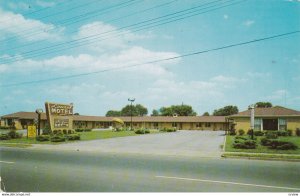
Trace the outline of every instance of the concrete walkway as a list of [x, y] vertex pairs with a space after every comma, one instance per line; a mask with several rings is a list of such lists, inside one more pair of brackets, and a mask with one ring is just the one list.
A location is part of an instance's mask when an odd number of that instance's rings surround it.
[[135, 136], [106, 139], [69, 143], [57, 145], [33, 145], [32, 148], [41, 149], [64, 150], [84, 151], [93, 152], [102, 152], [125, 153], [150, 154], [169, 155], [193, 156], [212, 157], [220, 157], [223, 152], [221, 146], [224, 142], [224, 132], [220, 131], [187, 131], [183, 130], [177, 132], [146, 135]]

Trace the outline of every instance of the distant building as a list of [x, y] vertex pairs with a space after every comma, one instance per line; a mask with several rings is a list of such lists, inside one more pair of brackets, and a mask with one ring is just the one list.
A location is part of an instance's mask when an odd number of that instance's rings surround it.
[[[276, 107], [264, 108], [255, 108], [254, 130], [291, 130], [295, 133], [296, 129], [300, 127], [300, 111], [298, 111], [279, 106], [274, 106]], [[228, 121], [232, 124], [233, 124], [236, 130], [242, 129], [247, 132], [250, 128], [250, 110], [246, 110], [237, 114], [226, 117], [227, 121]]]
[[[172, 117], [166, 116], [142, 116], [140, 117], [133, 117], [132, 120], [133, 124], [133, 128], [144, 128], [155, 129], [170, 128], [174, 127], [180, 130], [227, 130], [227, 124], [225, 120], [225, 116], [176, 116]], [[90, 129], [99, 128], [108, 128], [112, 125], [114, 117], [93, 116], [73, 115], [73, 128], [92, 128]], [[13, 126], [19, 129], [25, 129], [29, 125], [34, 124], [35, 119], [37, 119], [37, 114], [34, 112], [18, 112], [11, 114], [5, 115], [1, 117], [1, 126]], [[131, 117], [117, 117], [123, 120], [126, 126], [130, 128], [131, 121]], [[42, 112], [41, 117], [41, 128], [43, 128], [47, 121], [46, 114]]]

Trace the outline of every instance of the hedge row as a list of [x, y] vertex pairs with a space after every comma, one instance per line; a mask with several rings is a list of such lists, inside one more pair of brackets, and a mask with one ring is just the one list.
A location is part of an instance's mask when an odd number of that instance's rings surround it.
[[88, 132], [92, 131], [92, 129], [86, 128], [87, 129], [79, 128], [74, 130], [77, 132]]
[[[290, 130], [286, 130], [288, 131], [254, 131], [253, 133], [254, 136], [263, 136], [269, 134], [276, 134], [278, 136], [290, 136], [292, 135], [292, 131]], [[246, 132], [242, 129], [239, 129], [238, 132], [239, 135], [244, 135], [245, 133]], [[231, 135], [236, 135], [236, 132], [233, 130], [228, 133]], [[296, 135], [300, 137], [300, 128], [299, 131], [296, 130]], [[250, 130], [246, 133], [249, 135], [251, 135], [252, 133], [252, 131]], [[298, 135], [297, 132], [298, 132], [299, 132]]]
[[288, 142], [275, 139], [269, 139], [265, 137], [261, 139], [261, 145], [266, 146], [268, 146], [269, 149], [286, 150], [296, 150], [298, 147], [294, 144], [292, 142]]
[[242, 149], [255, 149], [257, 145], [255, 140], [252, 140], [248, 138], [238, 136], [236, 137], [235, 138], [235, 139], [233, 143], [233, 148]]
[[138, 129], [134, 131], [136, 132], [134, 133], [139, 134], [148, 134], [151, 132], [147, 129]]
[[12, 130], [7, 133], [2, 133], [0, 136], [0, 140], [6, 140], [13, 139], [17, 139], [22, 137], [22, 134], [18, 133], [14, 130]]
[[80, 135], [78, 134], [71, 134], [65, 135], [58, 134], [54, 135], [51, 135], [53, 136], [47, 135], [40, 135], [36, 137], [36, 140], [39, 141], [43, 142], [44, 141], [59, 142], [63, 142], [67, 140], [69, 141], [74, 140], [80, 140]]
[[159, 130], [162, 132], [175, 132], [178, 130], [175, 128], [164, 128]]

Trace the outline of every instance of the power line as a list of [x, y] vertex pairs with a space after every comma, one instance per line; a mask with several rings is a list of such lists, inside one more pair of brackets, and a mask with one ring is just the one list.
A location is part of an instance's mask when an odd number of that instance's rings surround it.
[[296, 31], [288, 32], [287, 33], [279, 34], [267, 37], [261, 38], [243, 42], [227, 45], [215, 48], [199, 51], [188, 53], [185, 54], [167, 58], [155, 60], [142, 63], [134, 64], [125, 66], [121, 66], [112, 68], [105, 69], [98, 71], [70, 75], [64, 76], [45, 79], [39, 80], [35, 80], [31, 81], [8, 84], [6, 84], [0, 85], [0, 87], [7, 87], [18, 86], [37, 83], [54, 81], [59, 80], [74, 78], [91, 75], [107, 72], [112, 71], [126, 69], [134, 67], [142, 66], [148, 64], [152, 64], [161, 62], [166, 61], [168, 61], [180, 58], [185, 58], [191, 56], [207, 53], [215, 51], [222, 50], [235, 47], [249, 44], [262, 41], [273, 39], [290, 35], [300, 33], [300, 29]]
[[[159, 4], [155, 6], [149, 8], [136, 12], [134, 12], [130, 14], [114, 18], [110, 20], [104, 22], [108, 23], [117, 21], [122, 20], [131, 16], [142, 13], [155, 9], [161, 7], [168, 5], [169, 5], [176, 2], [177, 1], [179, 0], [173, 0], [165, 3]], [[37, 44], [39, 42], [32, 42], [34, 43], [24, 44], [26, 45], [17, 46], [6, 49], [6, 51], [11, 51], [12, 49], [23, 48], [28, 46]], [[91, 25], [86, 28], [91, 28], [97, 26], [97, 24], [95, 25]], [[73, 33], [78, 31], [77, 28], [76, 30], [70, 31], [69, 32], [69, 33]]]
[[[126, 7], [127, 7], [135, 3], [135, 1], [140, 2], [142, 1], [132, 0], [130, 0], [125, 2], [108, 7], [99, 9], [89, 12], [79, 15], [60, 21], [51, 21], [54, 22], [58, 22], [58, 24], [56, 25], [61, 25], [68, 26], [72, 24], [74, 24], [80, 21], [85, 20], [98, 15], [102, 15], [108, 11], [104, 12], [106, 10], [116, 9], [120, 9]], [[34, 30], [33, 32], [32, 29], [25, 30], [25, 32], [30, 32], [26, 34], [25, 38], [31, 37], [35, 35], [38, 35], [45, 32], [36, 28], [35, 32]], [[17, 38], [15, 37], [17, 36], [11, 36], [13, 37], [3, 39], [3, 40], [0, 41], [9, 41]], [[48, 31], [52, 30], [60, 28], [58, 27], [60, 26], [52, 26], [52, 27], [44, 31]], [[58, 13], [52, 14], [55, 15], [60, 14], [65, 12], [60, 12], [62, 13]], [[76, 9], [80, 7], [81, 6], [77, 6]], [[73, 10], [73, 8], [68, 9], [71, 10]], [[52, 15], [48, 15], [51, 16], [53, 16]], [[42, 16], [41, 20], [43, 18]], [[76, 20], [73, 19], [78, 19]]]
[[[26, 58], [31, 57], [35, 57], [40, 56], [44, 54], [57, 53], [55, 52], [66, 50], [72, 48], [78, 47], [83, 45], [87, 45], [94, 44], [94, 42], [90, 44], [90, 41], [99, 39], [99, 36], [105, 34], [119, 31], [123, 29], [125, 29], [129, 27], [133, 27], [141, 25], [137, 30], [133, 31], [134, 32], [140, 31], [149, 28], [158, 26], [172, 22], [180, 20], [197, 15], [205, 13], [219, 9], [239, 3], [243, 2], [244, 1], [240, 1], [234, 3], [219, 7], [203, 12], [199, 13], [197, 9], [193, 11], [193, 9], [198, 8], [200, 8], [206, 5], [213, 3], [213, 2], [204, 4], [191, 8], [183, 10], [162, 16], [136, 23], [131, 25], [125, 26], [115, 30], [112, 30], [100, 33], [85, 37], [74, 40], [69, 41], [54, 45], [29, 51], [21, 54], [19, 55], [23, 55], [24, 56], [19, 59], [15, 60], [14, 59], [6, 61], [5, 63], [19, 61]], [[79, 44], [81, 45], [79, 45], [66, 48], [62, 48], [59, 51], [57, 47], [63, 46], [67, 44]], [[158, 23], [168, 19], [172, 19], [174, 20], [164, 22], [159, 24], [154, 23]], [[78, 41], [83, 41], [85, 40], [89, 42], [87, 43], [82, 43], [80, 44]], [[131, 32], [126, 32], [118, 35], [116, 36], [120, 36]], [[152, 24], [156, 25], [149, 26], [145, 25], [145, 23]], [[176, 17], [184, 15], [188, 15], [177, 19], [176, 18]], [[210, 8], [217, 5], [213, 5], [213, 6], [200, 9], [201, 10], [208, 8]], [[52, 52], [48, 50], [52, 48], [54, 51]], [[190, 14], [193, 13], [195, 14], [189, 15], [186, 14]], [[178, 15], [178, 13], [181, 13], [181, 15]], [[224, 3], [231, 2], [229, 1], [228, 1]], [[162, 20], [161, 21], [162, 18], [166, 18]], [[152, 21], [154, 22], [150, 23], [148, 23]], [[214, 1], [214, 2], [218, 2], [219, 1]], [[32, 54], [31, 56], [28, 54]], [[188, 11], [190, 12], [185, 12]]]

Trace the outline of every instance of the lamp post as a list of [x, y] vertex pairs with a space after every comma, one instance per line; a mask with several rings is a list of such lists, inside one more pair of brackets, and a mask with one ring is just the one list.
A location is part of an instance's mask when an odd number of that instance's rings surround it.
[[36, 113], [38, 114], [38, 135], [40, 135], [40, 125], [41, 117], [41, 113], [44, 111], [41, 109], [36, 109]]
[[128, 101], [132, 102], [131, 103], [131, 107], [130, 111], [131, 115], [131, 132], [133, 130], [132, 127], [132, 104], [135, 100], [135, 98], [128, 98]]
[[254, 111], [255, 107], [255, 104], [253, 104], [248, 107], [248, 108], [250, 111], [250, 123], [251, 135], [251, 139], [253, 139], [254, 135], [254, 121], [255, 109]]

